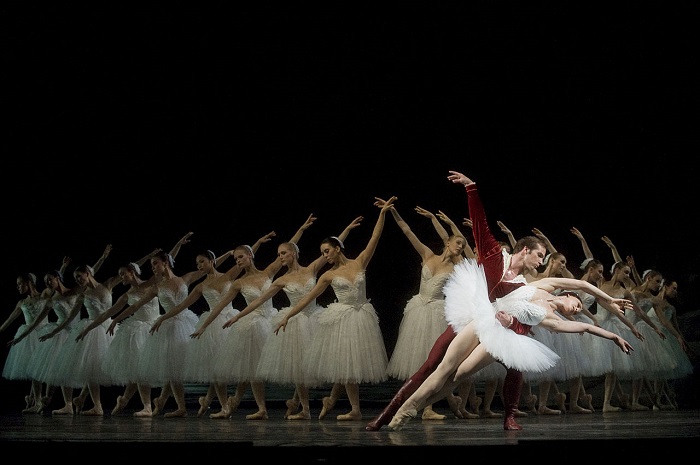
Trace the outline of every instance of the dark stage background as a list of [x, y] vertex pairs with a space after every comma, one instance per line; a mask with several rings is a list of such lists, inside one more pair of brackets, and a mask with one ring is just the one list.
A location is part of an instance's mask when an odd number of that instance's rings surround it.
[[[126, 6], [43, 5], [9, 2], [2, 7], [4, 152], [3, 209], [5, 264], [0, 290], [7, 316], [18, 300], [14, 279], [21, 272], [34, 272], [40, 280], [68, 254], [75, 265], [95, 262], [108, 242], [115, 248], [97, 278], [112, 276], [118, 267], [157, 248], [170, 249], [183, 234], [193, 230], [192, 242], [181, 250], [175, 269], [178, 274], [194, 269], [194, 255], [207, 248], [218, 254], [274, 230], [278, 236], [255, 256], [260, 269], [274, 259], [277, 244], [291, 236], [311, 212], [319, 218], [300, 241], [304, 264], [315, 258], [322, 238], [338, 234], [356, 215], [365, 220], [347, 239], [347, 256], [354, 257], [366, 244], [377, 216], [374, 197], [398, 196], [397, 208], [424, 243], [440, 247], [429, 221], [412, 211], [418, 205], [460, 221], [467, 213], [465, 192], [445, 179], [449, 170], [460, 170], [476, 180], [494, 229], [500, 219], [519, 237], [539, 227], [567, 257], [574, 273], [584, 257], [578, 240], [568, 230], [577, 227], [609, 271], [613, 256], [600, 238], [609, 235], [623, 256], [633, 255], [640, 271], [654, 267], [680, 281], [679, 313], [696, 311], [698, 249], [696, 245], [697, 199], [693, 158], [698, 148], [696, 116], [698, 100], [697, 3], [684, 1], [642, 6], [630, 1], [598, 8], [547, 2], [472, 2], [457, 9], [417, 6], [318, 9], [304, 7], [244, 9], [219, 2], [206, 6], [136, 10]], [[419, 288], [419, 258], [390, 216], [368, 272], [368, 295], [377, 309], [390, 354], [405, 303]], [[2, 336], [3, 346], [20, 324], [19, 319]]]

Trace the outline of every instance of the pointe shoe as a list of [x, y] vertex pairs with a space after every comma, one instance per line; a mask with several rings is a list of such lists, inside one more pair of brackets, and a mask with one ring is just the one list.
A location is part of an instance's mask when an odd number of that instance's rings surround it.
[[447, 418], [446, 415], [436, 413], [432, 408], [425, 408], [423, 411], [422, 415], [422, 419], [425, 420], [444, 420]]
[[473, 413], [465, 410], [465, 411], [460, 412], [462, 413], [462, 415], [461, 419], [477, 419], [481, 417], [481, 415], [479, 414]]
[[153, 400], [154, 408], [152, 412], [152, 416], [154, 417], [159, 415], [163, 409], [164, 407], [165, 401], [163, 400], [159, 397], [158, 397]]
[[[498, 413], [494, 412], [489, 409], [484, 409], [481, 413], [480, 417], [485, 418], [500, 418], [502, 415]], [[519, 413], [519, 409], [516, 413], [516, 417], [518, 411]]]
[[291, 415], [290, 415], [285, 419], [292, 420], [310, 420], [310, 414], [308, 411], [304, 411], [302, 410], [301, 412]]
[[50, 405], [52, 399], [48, 396], [41, 396], [40, 399], [38, 408], [37, 413], [42, 413], [44, 409]]
[[552, 409], [546, 406], [543, 406], [538, 409], [538, 414], [541, 415], [558, 415], [562, 413], [561, 410]]
[[352, 411], [346, 414], [341, 414], [336, 417], [336, 420], [341, 421], [353, 421], [362, 420], [362, 414], [358, 411]]
[[476, 396], [473, 402], [470, 402], [470, 408], [472, 413], [478, 414], [480, 410], [480, 408], [483, 402], [481, 397], [477, 396]]
[[335, 401], [330, 397], [323, 397], [322, 402], [322, 409], [319, 415], [319, 420], [324, 418], [330, 410], [334, 407], [335, 403]]
[[[453, 395], [446, 398], [448, 405], [450, 409], [453, 413], [455, 417], [459, 418], [463, 418], [462, 408], [462, 402], [463, 404], [462, 398], [458, 396]], [[424, 408], [423, 415], [423, 419], [425, 419], [426, 410]]]
[[596, 411], [595, 410], [592, 404], [592, 396], [591, 394], [587, 394], [583, 396], [584, 405], [586, 409], [590, 410], [592, 412]]
[[76, 414], [80, 414], [84, 405], [84, 399], [83, 399], [79, 397], [76, 397], [72, 399], [72, 401], [74, 408]]
[[74, 411], [73, 410], [73, 406], [71, 405], [65, 405], [63, 408], [55, 410], [52, 411], [52, 415], [73, 415]]
[[298, 410], [300, 402], [296, 400], [292, 399], [288, 399], [285, 403], [287, 407], [286, 414], [285, 412], [284, 418], [286, 419], [291, 415], [292, 415]]
[[37, 413], [37, 406], [31, 406], [26, 408], [21, 411], [22, 414]]
[[44, 403], [45, 398], [41, 398], [38, 403], [35, 404], [29, 407], [22, 410], [22, 413], [33, 413], [40, 414], [42, 413], [44, 408], [49, 403]]
[[388, 426], [391, 430], [395, 431], [399, 431], [404, 427], [406, 423], [417, 416], [417, 409], [407, 409], [405, 410], [399, 410], [394, 416]]
[[461, 417], [459, 418], [466, 419], [475, 419], [480, 418], [480, 407], [482, 403], [481, 397], [476, 396], [474, 401], [470, 402], [470, 410], [467, 410], [465, 405], [463, 404], [460, 405], [460, 411]]
[[246, 415], [246, 420], [268, 420], [268, 416], [267, 411], [261, 410], [253, 414]]
[[517, 408], [514, 412], [514, 415], [517, 417], [527, 417], [528, 415], [528, 413], [520, 410], [518, 409]]
[[22, 409], [22, 413], [41, 413], [43, 409], [44, 411], [44, 406], [39, 403], [23, 410]]
[[200, 407], [198, 411], [197, 416], [201, 416], [205, 414], [206, 412], [210, 407], [211, 399], [205, 396], [201, 396], [198, 398], [198, 402], [200, 406]]
[[377, 431], [389, 423], [393, 416], [399, 409], [403, 403], [416, 389], [416, 384], [410, 377], [401, 387], [394, 396], [386, 407], [382, 411], [382, 412], [365, 426], [365, 431]]
[[187, 416], [187, 410], [185, 409], [179, 408], [175, 411], [166, 413], [163, 417], [167, 418], [183, 417]]
[[533, 413], [537, 413], [537, 410], [535, 406], [538, 398], [537, 396], [533, 394], [528, 397], [526, 401], [527, 408], [529, 412]]
[[212, 419], [225, 419], [230, 418], [232, 412], [228, 409], [224, 409], [222, 408], [219, 412], [210, 414], [209, 417]]
[[604, 412], [602, 413], [620, 412], [622, 409], [619, 407], [614, 406], [607, 404], [609, 405], [604, 405], [602, 411]]
[[461, 406], [460, 411], [461, 416], [457, 418], [464, 419], [473, 419], [480, 418], [480, 414], [474, 413], [468, 411], [462, 407]]
[[669, 401], [669, 404], [674, 408], [672, 409], [678, 410], [678, 406], [676, 393], [674, 391], [667, 396]]
[[153, 416], [152, 408], [148, 407], [149, 408], [145, 408], [140, 411], [134, 412], [133, 416], [136, 417], [142, 418], [149, 417], [149, 418]]
[[573, 407], [572, 405], [568, 406], [570, 407], [568, 411], [569, 413], [580, 414], [585, 414], [592, 413], [592, 411], [588, 409], [582, 407], [577, 404], [573, 404]]
[[116, 404], [111, 413], [112, 416], [119, 414], [126, 407], [128, 403], [123, 396], [119, 396], [118, 395]]
[[22, 411], [30, 409], [31, 406], [32, 408], [34, 403], [33, 401], [33, 397], [29, 395], [25, 395], [24, 397], [26, 405], [25, 404], [25, 409]]
[[554, 395], [555, 399], [555, 400], [561, 412], [566, 412], [565, 402], [566, 400], [566, 394], [561, 392], [558, 393]]
[[240, 404], [241, 400], [242, 399], [236, 398], [234, 395], [233, 397], [229, 397], [227, 400], [227, 404], [229, 413], [229, 417], [236, 411]]
[[632, 403], [631, 406], [631, 410], [636, 411], [645, 411], [650, 409], [646, 406], [639, 403]]
[[621, 407], [627, 409], [631, 409], [630, 398], [628, 394], [622, 394], [619, 398]]
[[84, 416], [103, 416], [104, 414], [102, 408], [98, 408], [94, 407], [92, 409], [86, 410], [81, 412], [80, 414]]

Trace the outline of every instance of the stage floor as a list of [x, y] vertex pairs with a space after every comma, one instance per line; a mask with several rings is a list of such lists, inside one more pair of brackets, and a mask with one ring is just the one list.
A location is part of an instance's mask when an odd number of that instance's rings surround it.
[[[323, 421], [317, 418], [319, 405], [311, 405], [315, 415], [310, 421], [283, 419], [285, 408], [281, 401], [268, 402], [269, 419], [264, 421], [245, 420], [245, 415], [255, 411], [254, 403], [243, 403], [230, 419], [221, 420], [197, 416], [195, 404], [185, 418], [133, 418], [131, 409], [118, 416], [91, 417], [79, 415], [68, 416], [4, 413], [0, 416], [0, 448], [35, 452], [67, 450], [74, 458], [93, 446], [102, 458], [114, 454], [120, 459], [128, 458], [124, 452], [157, 451], [165, 456], [207, 458], [210, 453], [245, 451], [256, 453], [256, 457], [288, 457], [297, 462], [339, 462], [349, 460], [375, 460], [389, 452], [391, 457], [401, 459], [436, 456], [446, 458], [448, 452], [466, 453], [470, 457], [497, 452], [524, 458], [530, 453], [566, 453], [551, 457], [557, 460], [572, 458], [579, 453], [591, 460], [617, 458], [648, 458], [650, 453], [670, 454], [697, 446], [700, 435], [700, 410], [691, 409], [634, 412], [546, 415], [531, 415], [519, 419], [523, 431], [503, 431], [501, 418], [464, 420], [449, 416], [446, 420], [426, 421], [416, 418], [398, 432], [384, 428], [377, 432], [367, 432], [364, 425], [380, 411], [381, 405], [363, 406], [363, 421], [337, 421], [334, 416], [346, 412], [347, 405], [341, 402]], [[451, 412], [435, 406], [442, 414]], [[379, 450], [385, 446], [392, 450]]]

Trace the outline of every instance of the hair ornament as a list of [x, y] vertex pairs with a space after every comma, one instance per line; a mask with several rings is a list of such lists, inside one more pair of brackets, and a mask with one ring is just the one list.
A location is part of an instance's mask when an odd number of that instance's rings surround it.
[[332, 238], [338, 242], [342, 250], [343, 248], [344, 250], [344, 245], [343, 241], [342, 241], [336, 236], [331, 236], [331, 238]]
[[592, 258], [585, 258], [587, 259], [583, 260], [580, 266], [581, 271], [582, 270], [585, 270], [586, 266], [594, 259]]
[[254, 258], [254, 252], [251, 246], [246, 244], [241, 247], [244, 247], [248, 251], [252, 258]]
[[141, 274], [141, 269], [140, 267], [137, 263], [131, 262], [128, 265], [128, 267], [138, 276], [142, 275]]

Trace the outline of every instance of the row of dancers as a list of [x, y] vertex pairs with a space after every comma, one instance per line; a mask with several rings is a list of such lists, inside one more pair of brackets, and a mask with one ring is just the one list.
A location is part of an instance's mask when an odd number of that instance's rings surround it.
[[[74, 269], [75, 288], [69, 288], [61, 278], [71, 260], [65, 259], [60, 270], [45, 275], [46, 290], [39, 292], [31, 275], [17, 277], [18, 291], [25, 295], [0, 330], [23, 314], [26, 323], [17, 330], [3, 372], [4, 378], [31, 380], [25, 411], [40, 413], [47, 407], [55, 387], [60, 387], [65, 405], [51, 413], [103, 415], [100, 386], [124, 385], [124, 393], [118, 396], [112, 414], [121, 413], [138, 391], [142, 406], [134, 415], [145, 418], [162, 414], [171, 395], [178, 406], [165, 417], [187, 416], [184, 394], [185, 383], [207, 384], [207, 394], [199, 398], [198, 415], [204, 415], [216, 400], [222, 408], [210, 418], [230, 418], [250, 386], [258, 411], [245, 417], [252, 420], [266, 419], [265, 382], [294, 386], [294, 397], [287, 401], [286, 419], [310, 419], [309, 387], [331, 384], [331, 393], [322, 399], [321, 418], [330, 412], [345, 392], [352, 408], [337, 420], [361, 420], [359, 384], [376, 383], [392, 378], [408, 380], [430, 356], [432, 345], [451, 327], [446, 316], [446, 286], [457, 266], [482, 261], [478, 237], [483, 231], [470, 202], [470, 217], [461, 224], [471, 228], [477, 245], [473, 250], [465, 236], [447, 215], [416, 208], [416, 212], [430, 220], [446, 246], [438, 254], [419, 239], [397, 211], [394, 196], [388, 200], [376, 198], [375, 204], [380, 210], [373, 232], [364, 250], [354, 260], [344, 255], [344, 239], [364, 218], [356, 217], [340, 235], [325, 238], [318, 258], [306, 266], [300, 265], [298, 241], [315, 219], [311, 214], [291, 239], [278, 245], [277, 256], [265, 269], [255, 266], [255, 251], [275, 236], [274, 231], [260, 238], [253, 246], [241, 245], [217, 258], [209, 249], [196, 255], [197, 270], [178, 276], [174, 271], [174, 259], [193, 233], [188, 233], [167, 253], [159, 249], [118, 269], [118, 275], [99, 282], [95, 276], [112, 249], [109, 245], [94, 266], [81, 265]], [[610, 281], [603, 280], [603, 264], [592, 257], [581, 233], [571, 230], [582, 242], [587, 259], [584, 277], [576, 281], [566, 267], [566, 260], [538, 229], [528, 243], [533, 261], [511, 277], [517, 282], [547, 284], [546, 279], [566, 279], [561, 287], [584, 286], [579, 291], [580, 311], [571, 317], [585, 323], [585, 330], [617, 340], [623, 351], [590, 334], [558, 334], [539, 327], [525, 335], [555, 353], [556, 362], [548, 370], [525, 370], [524, 385], [537, 384], [540, 389], [538, 413], [549, 413], [545, 388], [563, 380], [571, 383], [569, 407], [572, 412], [593, 411], [590, 399], [582, 390], [584, 376], [605, 376], [603, 411], [616, 411], [610, 403], [613, 390], [621, 388], [620, 380], [634, 380], [631, 406], [642, 408], [637, 394], [655, 380], [654, 403], [665, 387], [665, 381], [688, 375], [687, 345], [674, 324], [675, 310], [668, 300], [677, 290], [677, 283], [661, 282], [659, 272], [648, 273], [637, 291], [649, 293], [632, 297], [629, 276], [634, 268], [633, 260], [617, 260]], [[386, 211], [390, 213], [422, 260], [420, 291], [407, 302], [391, 359], [387, 355], [375, 310], [366, 295], [365, 272], [381, 237]], [[486, 384], [481, 416], [496, 415], [488, 408], [494, 392], [505, 386], [506, 365], [500, 358], [471, 374], [433, 401], [445, 398], [453, 414], [461, 419], [480, 416], [475, 384], [483, 380]], [[642, 336], [641, 325], [646, 324], [661, 344], [674, 339], [681, 350], [663, 361], [647, 359], [646, 343], [635, 343], [632, 357], [623, 352], [627, 341], [652, 341], [651, 335]], [[509, 263], [523, 249], [500, 221], [498, 225], [511, 243], [496, 242], [499, 256]], [[315, 301], [331, 286], [337, 301], [323, 308]], [[283, 289], [290, 306], [276, 310], [271, 299]], [[444, 419], [429, 402], [422, 407], [424, 419]], [[207, 301], [208, 310], [198, 316], [189, 309], [200, 297]], [[366, 426], [373, 431], [390, 422], [387, 414]], [[601, 290], [605, 302], [593, 312], [596, 291], [585, 285]], [[120, 283], [129, 288], [112, 303], [112, 291]], [[216, 269], [231, 256], [237, 262], [225, 273]], [[141, 278], [141, 268], [149, 261], [154, 275], [148, 279]], [[240, 312], [231, 304], [239, 293], [247, 304]], [[631, 321], [625, 315], [638, 315], [641, 308], [650, 320]], [[644, 364], [611, 365], [614, 360], [644, 360]], [[623, 305], [606, 310], [607, 298], [618, 300]], [[516, 405], [505, 418], [524, 414]], [[152, 399], [152, 387], [161, 387], [160, 395]], [[48, 322], [48, 312], [53, 311], [57, 321]], [[544, 272], [537, 272], [550, 252]], [[94, 406], [84, 410], [88, 395]], [[579, 393], [588, 407], [578, 406]], [[462, 295], [456, 302], [476, 299]], [[228, 395], [228, 386], [235, 386], [233, 395]], [[81, 308], [88, 316], [80, 320]]]

